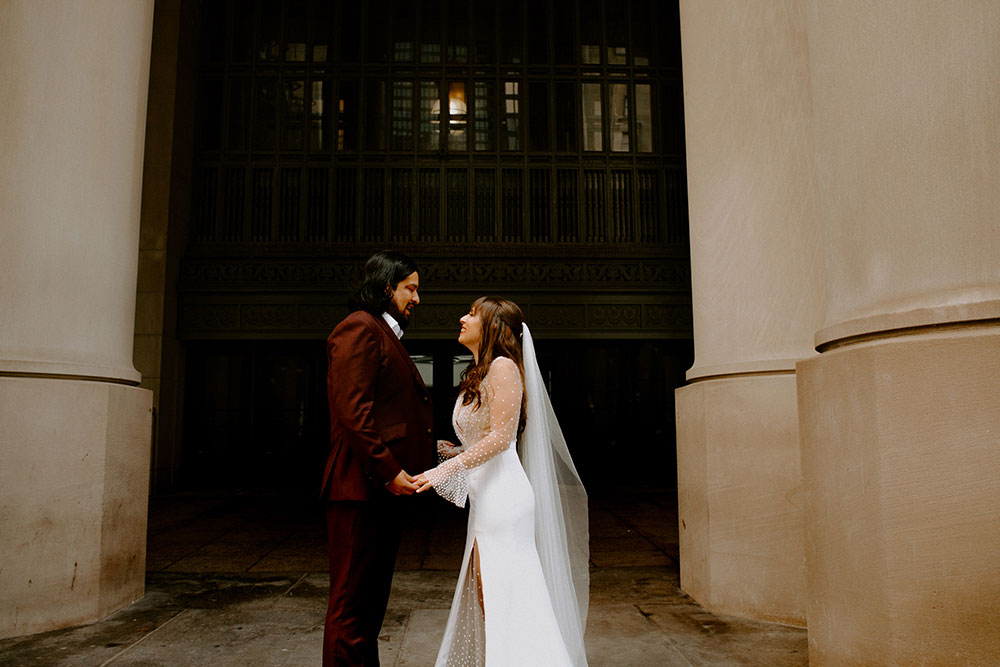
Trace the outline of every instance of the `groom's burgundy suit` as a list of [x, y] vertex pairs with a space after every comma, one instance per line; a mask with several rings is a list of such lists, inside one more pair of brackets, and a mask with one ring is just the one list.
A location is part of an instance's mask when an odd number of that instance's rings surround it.
[[327, 512], [331, 588], [324, 638], [324, 665], [378, 665], [377, 637], [384, 617], [402, 526], [402, 505], [413, 500], [394, 496], [384, 487], [402, 470], [414, 475], [433, 466], [436, 451], [432, 433], [433, 414], [429, 393], [401, 342], [383, 317], [356, 310], [341, 322], [328, 337], [328, 392], [331, 426], [331, 447], [323, 478], [323, 494], [329, 501]]

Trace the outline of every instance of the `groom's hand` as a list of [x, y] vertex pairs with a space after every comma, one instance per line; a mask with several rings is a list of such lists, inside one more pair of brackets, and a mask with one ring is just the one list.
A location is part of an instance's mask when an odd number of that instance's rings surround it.
[[409, 475], [405, 470], [401, 470], [395, 478], [386, 484], [387, 491], [395, 495], [411, 495], [416, 492], [418, 487], [415, 483], [415, 478]]

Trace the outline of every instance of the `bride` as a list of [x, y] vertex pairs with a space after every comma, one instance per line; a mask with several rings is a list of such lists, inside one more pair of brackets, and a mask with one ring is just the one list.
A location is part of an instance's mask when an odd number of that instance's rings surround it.
[[439, 465], [417, 476], [418, 494], [432, 488], [444, 498], [464, 508], [467, 497], [471, 504], [463, 564], [436, 665], [440, 667], [483, 665], [490, 667], [585, 666], [584, 634], [589, 594], [587, 497], [570, 456], [541, 378], [531, 337], [519, 307], [510, 300], [484, 296], [473, 303], [470, 312], [461, 318], [462, 328], [458, 340], [473, 353], [474, 360], [463, 373], [452, 421], [462, 446], [439, 441]]

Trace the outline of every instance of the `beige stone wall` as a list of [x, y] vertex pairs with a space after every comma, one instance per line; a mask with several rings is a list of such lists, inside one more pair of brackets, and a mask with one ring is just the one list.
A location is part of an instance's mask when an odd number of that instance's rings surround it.
[[1000, 49], [1000, 6], [991, 2], [921, 2], [806, 2], [829, 309], [816, 339], [823, 354], [798, 365], [803, 474], [809, 491], [806, 513], [810, 662], [817, 665], [995, 664], [1000, 645], [994, 614], [1000, 599], [1000, 353], [1000, 233]]
[[826, 248], [827, 325], [818, 342], [859, 333], [937, 322], [971, 320], [973, 305], [1000, 300], [997, 270], [1000, 242], [996, 224], [1000, 201], [1000, 131], [997, 92], [1000, 88], [1000, 53], [995, 46], [1000, 25], [1000, 4], [987, 1], [927, 2], [916, 8], [906, 0], [871, 2], [863, 0], [833, 3], [806, 1], [816, 127], [817, 167]]
[[735, 0], [706, 2], [681, 2], [691, 239], [695, 364], [687, 373], [690, 384], [676, 391], [682, 589], [712, 611], [799, 624], [805, 623], [805, 570], [794, 364], [813, 353], [812, 338], [823, 317], [822, 268], [817, 221], [805, 18], [798, 2], [747, 3]]
[[798, 625], [805, 623], [805, 565], [802, 516], [804, 501], [800, 470], [795, 394], [797, 381], [793, 374], [776, 374], [737, 379], [714, 379], [692, 384], [677, 392], [678, 482], [681, 588], [714, 613], [743, 616]]
[[681, 2], [686, 127], [696, 359], [688, 378], [749, 371], [793, 370], [795, 361], [814, 354], [812, 336], [825, 311], [822, 296], [822, 258], [816, 208], [811, 109], [805, 18], [797, 1], [758, 3], [715, 0]]
[[0, 598], [0, 638], [33, 633], [99, 619], [119, 607], [142, 597], [144, 589], [151, 394], [147, 391], [113, 383], [29, 377], [0, 377], [0, 500]]
[[139, 374], [132, 365], [139, 208], [152, 2], [101, 0], [88, 2], [11, 0], [0, 4], [0, 77], [4, 82], [4, 103], [0, 105], [0, 201], [4, 202], [0, 253], [0, 505], [0, 637], [36, 632], [93, 619], [141, 596], [143, 588], [151, 394], [137, 386]]
[[[122, 189], [124, 183], [139, 185], [137, 176], [141, 173], [145, 98], [134, 94], [146, 86], [150, 9], [142, 2], [136, 11], [119, 11], [115, 2], [80, 3], [67, 1], [44, 3], [12, 0], [0, 6], [0, 58], [4, 74], [4, 102], [0, 107], [0, 124], [4, 138], [0, 169], [0, 201], [4, 202], [4, 243], [0, 245], [0, 261], [5, 275], [17, 279], [0, 290], [0, 355], [5, 370], [139, 380], [132, 363], [132, 325], [135, 309], [137, 226], [108, 227], [108, 221], [134, 220], [139, 207], [139, 187]], [[102, 296], [101, 308], [94, 308], [94, 294]]]
[[[678, 438], [682, 587], [711, 610], [765, 618], [797, 598], [808, 621], [811, 665], [993, 664], [1000, 650], [995, 621], [1000, 579], [1000, 337], [1000, 123], [1000, 5], [986, 2], [929, 3], [807, 0], [803, 3], [682, 2], [691, 217], [696, 359], [688, 386], [678, 391]], [[781, 543], [805, 555], [804, 588], [792, 592], [772, 550]], [[796, 375], [778, 375], [797, 354]], [[798, 425], [800, 446], [788, 433]], [[796, 520], [805, 530], [796, 544]]]
[[1000, 652], [1000, 632], [996, 628], [996, 611], [1000, 602], [1000, 413], [1000, 326], [886, 339], [839, 348], [799, 365], [803, 477], [810, 496], [806, 514], [809, 604], [808, 609], [810, 665], [993, 665]]

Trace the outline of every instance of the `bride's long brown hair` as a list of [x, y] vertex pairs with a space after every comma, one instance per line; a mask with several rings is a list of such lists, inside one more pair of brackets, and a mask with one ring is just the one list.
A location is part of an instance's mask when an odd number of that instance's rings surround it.
[[[485, 296], [478, 299], [471, 305], [470, 312], [480, 316], [481, 332], [478, 360], [474, 360], [462, 373], [459, 388], [463, 406], [475, 402], [475, 409], [480, 408], [482, 400], [480, 386], [495, 358], [505, 356], [515, 362], [519, 370], [523, 387], [524, 379], [522, 344], [523, 314], [517, 303], [500, 297]], [[523, 431], [526, 420], [526, 397], [522, 391], [522, 397], [518, 431], [518, 435]]]

